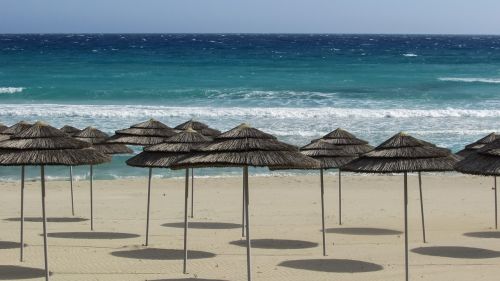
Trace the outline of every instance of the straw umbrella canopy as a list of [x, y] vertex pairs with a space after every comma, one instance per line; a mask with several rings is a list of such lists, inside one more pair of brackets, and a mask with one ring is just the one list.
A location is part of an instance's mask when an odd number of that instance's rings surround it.
[[[69, 168], [70, 183], [71, 199], [72, 213], [73, 217], [75, 215], [74, 208], [73, 186], [73, 169], [71, 165]], [[75, 127], [68, 125], [66, 125], [62, 127], [61, 126], [60, 130], [70, 136], [72, 136], [77, 133], [81, 131], [81, 130]]]
[[484, 147], [484, 146], [493, 142], [497, 139], [500, 139], [500, 135], [493, 133], [491, 133], [486, 136], [470, 144], [465, 146], [465, 148], [457, 152], [456, 154], [463, 157], [466, 157], [480, 149]]
[[[211, 128], [206, 124], [195, 120], [191, 119], [175, 127], [174, 129], [179, 130], [185, 130], [189, 128], [194, 130], [200, 133], [205, 136], [211, 137], [212, 138], [222, 133], [219, 130]], [[191, 218], [195, 217], [194, 216], [194, 169], [191, 169]]]
[[[101, 153], [106, 155], [119, 154], [123, 154], [132, 153], [133, 151], [125, 145], [117, 143], [107, 143], [106, 140], [109, 139], [109, 135], [93, 127], [88, 127], [73, 135], [75, 139], [89, 143], [93, 148]], [[94, 165], [90, 164], [90, 212], [91, 230], [93, 230], [93, 170], [93, 166]]]
[[26, 129], [31, 127], [32, 124], [29, 123], [25, 121], [21, 121], [3, 130], [0, 134], [0, 141], [8, 139], [12, 136]]
[[0, 123], [0, 133], [1, 133], [6, 129], [9, 127], [7, 126], [2, 123]]
[[110, 143], [106, 141], [110, 138], [108, 134], [96, 128], [89, 126], [83, 130], [78, 133], [74, 135], [74, 138], [78, 140], [87, 142], [91, 144], [93, 148], [102, 153], [111, 155], [116, 154], [126, 154], [134, 152], [124, 144], [116, 143]]
[[[20, 261], [23, 262], [24, 258], [24, 199], [25, 177], [25, 167], [23, 164], [21, 167], [21, 199], [20, 222]], [[0, 141], [6, 140], [10, 139], [13, 135], [17, 134], [31, 127], [33, 125], [25, 121], [21, 121], [7, 128], [0, 133]]]
[[66, 126], [61, 127], [60, 130], [61, 131], [71, 136], [75, 135], [77, 133], [81, 132], [82, 130], [75, 127], [68, 125], [64, 125]]
[[[326, 141], [336, 145], [337, 147], [341, 148], [343, 152], [352, 155], [358, 156], [369, 151], [373, 150], [373, 146], [369, 145], [367, 141], [358, 138], [351, 133], [341, 128], [338, 128], [333, 131], [329, 133], [322, 137]], [[338, 198], [339, 216], [338, 214], [339, 225], [343, 224], [342, 223], [342, 176], [341, 165], [329, 167], [332, 168], [337, 168], [339, 172], [338, 187], [338, 191], [339, 193]]]
[[[151, 193], [151, 184], [152, 168], [169, 168], [173, 164], [186, 156], [194, 148], [211, 141], [212, 139], [203, 135], [189, 128], [174, 136], [169, 138], [163, 143], [147, 147], [144, 148], [144, 151], [126, 161], [127, 165], [136, 167], [149, 168], [148, 188], [147, 209], [146, 238], [145, 246], [148, 246], [149, 236], [150, 201]], [[187, 203], [188, 195], [186, 192], [185, 203], [185, 222], [187, 219]], [[189, 170], [186, 168], [186, 189], [189, 183]]]
[[90, 147], [88, 143], [73, 139], [57, 129], [41, 122], [37, 122], [31, 127], [14, 135], [8, 140], [0, 142], [0, 166], [40, 166], [41, 172], [42, 211], [43, 221], [44, 254], [45, 266], [45, 279], [49, 281], [48, 258], [48, 254], [45, 203], [45, 166], [50, 165], [58, 165], [71, 166], [91, 164], [98, 164], [110, 161], [109, 157], [101, 153]]
[[211, 128], [206, 124], [198, 121], [192, 120], [190, 120], [176, 126], [174, 129], [179, 130], [185, 130], [189, 128], [190, 128], [202, 134], [203, 135], [210, 137], [214, 137], [222, 133], [219, 130]]
[[496, 177], [500, 175], [500, 138], [491, 143], [486, 145], [472, 153], [468, 156], [455, 165], [455, 169], [461, 173], [477, 175], [488, 176], [493, 176], [494, 180], [494, 190], [495, 212], [495, 229], [498, 229], [498, 218], [497, 195], [497, 181]]
[[[242, 124], [216, 137], [213, 142], [199, 148], [194, 148], [195, 152], [191, 155], [173, 165], [173, 169], [190, 168], [217, 167], [243, 167], [244, 194], [247, 256], [247, 277], [249, 281], [251, 280], [251, 246], [249, 212], [248, 213], [249, 200], [248, 167], [267, 167], [276, 169], [319, 168], [319, 162], [300, 153], [296, 147], [279, 141], [273, 136], [251, 127], [246, 124]], [[187, 243], [185, 240], [184, 259], [184, 264], [186, 264], [187, 256]], [[187, 223], [185, 223], [185, 230], [187, 227]], [[186, 266], [184, 266], [184, 273], [186, 270]]]
[[315, 140], [308, 144], [300, 148], [300, 150], [303, 154], [319, 161], [320, 163], [320, 176], [321, 198], [322, 220], [322, 229], [323, 255], [326, 256], [326, 242], [325, 229], [324, 206], [324, 182], [323, 171], [327, 169], [338, 168], [357, 158], [358, 154], [345, 150], [340, 146], [327, 141], [323, 139]]
[[115, 131], [115, 135], [114, 135], [107, 140], [108, 143], [119, 143], [123, 144], [145, 146], [157, 144], [161, 143], [168, 138], [176, 134], [174, 130], [161, 122], [153, 119], [133, 125], [129, 128]]
[[408, 233], [407, 210], [408, 199], [407, 192], [407, 172], [435, 171], [447, 171], [451, 170], [458, 160], [449, 150], [431, 145], [430, 143], [417, 139], [404, 133], [398, 133], [378, 146], [372, 151], [364, 154], [355, 160], [342, 167], [343, 170], [364, 173], [404, 173], [404, 204], [405, 246], [405, 259], [406, 279], [407, 281], [409, 276], [408, 265]]

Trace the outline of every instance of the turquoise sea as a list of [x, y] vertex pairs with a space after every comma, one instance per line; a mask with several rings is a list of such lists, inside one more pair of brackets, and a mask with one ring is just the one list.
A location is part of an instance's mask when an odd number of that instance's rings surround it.
[[[9, 125], [22, 120], [32, 121], [43, 120], [57, 127], [68, 124], [82, 128], [91, 124], [109, 133], [153, 117], [171, 126], [195, 118], [223, 131], [245, 122], [277, 136], [283, 140], [300, 146], [340, 126], [375, 145], [401, 130], [455, 151], [488, 133], [500, 130], [500, 36], [484, 36], [390, 35], [196, 34], [77, 34], [32, 35], [0, 35], [0, 122]], [[126, 167], [124, 161], [130, 156], [116, 156], [112, 163], [96, 167], [96, 178], [114, 178], [146, 176], [146, 170]], [[0, 168], [0, 179], [15, 179], [19, 173], [19, 168]], [[200, 175], [220, 175], [240, 172], [239, 170], [201, 170]], [[52, 178], [66, 177], [66, 169], [51, 167], [47, 173]], [[76, 169], [77, 177], [86, 178], [88, 167]], [[156, 174], [163, 176], [174, 176], [178, 174], [164, 170]], [[30, 170], [29, 177], [36, 177], [35, 170]]]

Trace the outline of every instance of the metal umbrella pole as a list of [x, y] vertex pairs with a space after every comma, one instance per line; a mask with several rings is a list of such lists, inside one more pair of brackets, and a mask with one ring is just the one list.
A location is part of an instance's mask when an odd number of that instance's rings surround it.
[[405, 215], [404, 222], [405, 242], [405, 273], [406, 279], [404, 280], [408, 281], [409, 279], [408, 255], [408, 218], [407, 220], [408, 213], [407, 209], [408, 205], [408, 201], [407, 182], [407, 172], [404, 172], [404, 217]]
[[494, 190], [495, 206], [495, 229], [498, 229], [498, 216], [497, 199], [497, 180], [495, 175], [494, 178]]
[[244, 166], [244, 177], [245, 199], [245, 207], [246, 229], [246, 235], [247, 257], [247, 281], [251, 281], [251, 244], [250, 231], [249, 210], [248, 211], [249, 203], [249, 194], [248, 173], [248, 166]]
[[147, 205], [147, 213], [146, 232], [146, 237], [145, 246], [148, 246], [149, 236], [149, 230], [150, 212], [150, 206], [151, 188], [152, 170], [152, 168], [149, 168], [148, 182], [148, 186]]
[[91, 231], [95, 230], [94, 229], [93, 224], [93, 165], [90, 165], [90, 208], [91, 226]]
[[325, 228], [325, 224], [324, 205], [324, 186], [323, 169], [320, 169], [320, 177], [321, 197], [321, 204], [322, 224], [322, 238], [323, 252], [323, 256], [326, 256], [326, 245]]
[[339, 203], [339, 225], [342, 225], [342, 192], [341, 169], [339, 168], [339, 199], [338, 197]]
[[421, 218], [422, 226], [423, 242], [426, 243], [426, 235], [425, 224], [424, 213], [423, 200], [422, 189], [422, 185], [421, 172], [418, 172], [419, 189], [420, 197]]
[[74, 204], [73, 187], [73, 171], [72, 166], [69, 167], [70, 179], [70, 184], [71, 200], [72, 216], [76, 215], [75, 214], [74, 209]]
[[195, 169], [191, 168], [191, 218], [194, 218], [194, 170]]
[[184, 205], [185, 203], [184, 212], [184, 254], [183, 269], [183, 273], [187, 275], [187, 260], [188, 256], [187, 245], [188, 222], [188, 207], [189, 187], [189, 168], [186, 168], [185, 173], [186, 171], [185, 178], [185, 192]]
[[21, 218], [20, 219], [20, 261], [23, 262], [24, 260], [24, 199], [25, 179], [25, 166], [22, 166], [21, 169], [21, 210], [20, 214]]
[[244, 173], [245, 173], [243, 170], [243, 174], [242, 195], [242, 237], [245, 237], [245, 201], [246, 203], [245, 196], [245, 184]]
[[47, 281], [49, 280], [48, 259], [48, 255], [47, 234], [47, 220], [46, 216], [45, 199], [46, 195], [45, 188], [45, 176], [44, 167], [45, 166], [41, 165], [41, 185], [42, 201], [42, 205], [43, 227], [43, 232], [44, 250], [45, 272], [45, 280]]

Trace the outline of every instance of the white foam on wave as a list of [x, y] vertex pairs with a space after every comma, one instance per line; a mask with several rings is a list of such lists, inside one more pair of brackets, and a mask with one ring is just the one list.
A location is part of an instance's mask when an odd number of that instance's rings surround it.
[[0, 94], [11, 94], [20, 93], [26, 88], [20, 87], [0, 87]]
[[500, 84], [500, 78], [476, 78], [468, 77], [463, 78], [455, 77], [441, 77], [437, 79], [441, 81], [456, 82], [475, 83], [485, 83]]
[[481, 118], [500, 117], [500, 109], [468, 109], [454, 108], [432, 109], [413, 109], [393, 108], [385, 109], [318, 107], [313, 108], [291, 107], [192, 107], [140, 105], [72, 105], [50, 104], [25, 104], [21, 107], [16, 104], [5, 104], [0, 106], [0, 116], [19, 117], [29, 116], [33, 118], [57, 118], [61, 117], [78, 118], [131, 118], [135, 119], [148, 117], [161, 118], [216, 118], [222, 120], [228, 118], [244, 120], [254, 118], [291, 119], [302, 119], [349, 118], [421, 118], [472, 117]]
[[403, 56], [408, 57], [418, 57], [418, 55], [413, 53], [406, 53], [404, 54], [403, 55]]

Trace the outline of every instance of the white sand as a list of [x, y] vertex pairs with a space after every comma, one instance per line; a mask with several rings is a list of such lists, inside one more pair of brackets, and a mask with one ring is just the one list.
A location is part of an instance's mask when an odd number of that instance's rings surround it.
[[[224, 280], [246, 280], [246, 249], [229, 243], [241, 239], [241, 229], [189, 229], [189, 249], [213, 253], [214, 257], [188, 261], [188, 275], [182, 275], [182, 256], [163, 255], [176, 260], [146, 259], [147, 255], [158, 258], [159, 249], [183, 249], [183, 228], [163, 227], [163, 223], [181, 223], [183, 219], [183, 180], [153, 180], [150, 239], [150, 251], [143, 247], [145, 227], [147, 186], [145, 180], [96, 181], [94, 187], [95, 232], [116, 232], [136, 234], [141, 236], [125, 239], [75, 239], [49, 237], [50, 270], [54, 273], [51, 280], [57, 281], [80, 280], [177, 280], [181, 278], [197, 278]], [[313, 176], [290, 177], [254, 177], [250, 178], [251, 234], [253, 239], [277, 239], [296, 240], [318, 243], [311, 248], [293, 249], [304, 244], [300, 242], [280, 243], [285, 249], [253, 249], [253, 280], [319, 281], [324, 280], [384, 280], [404, 280], [404, 243], [402, 234], [373, 235], [327, 233], [328, 257], [322, 257], [319, 177]], [[480, 238], [464, 236], [467, 232], [485, 232], [492, 235], [494, 223], [494, 201], [491, 178], [450, 175], [440, 177], [423, 175], [428, 244], [422, 244], [417, 178], [413, 174], [409, 180], [409, 217], [410, 249], [424, 247], [434, 255], [410, 254], [410, 280], [472, 281], [485, 281], [500, 280], [500, 233], [494, 238]], [[343, 226], [338, 226], [338, 192], [336, 175], [330, 173], [326, 179], [326, 228], [369, 228], [358, 230], [364, 233], [373, 228], [403, 231], [403, 192], [401, 176], [361, 176], [345, 175], [343, 183]], [[213, 178], [196, 180], [194, 222], [241, 223], [241, 178]], [[43, 268], [42, 224], [38, 222], [25, 222], [25, 263], [19, 263], [19, 250], [0, 246], [0, 265]], [[19, 217], [20, 191], [19, 183], [0, 183], [0, 241], [19, 242], [19, 222], [4, 219]], [[69, 182], [47, 182], [47, 212], [49, 217], [71, 217]], [[26, 217], [36, 217], [42, 215], [39, 182], [28, 182], [26, 192]], [[75, 184], [75, 208], [77, 217], [89, 218], [89, 182], [81, 181]], [[71, 232], [82, 232], [84, 236], [89, 235], [89, 221], [74, 222], [49, 222], [48, 227], [50, 233]], [[280, 266], [280, 262], [295, 261], [296, 265], [319, 270], [298, 269]], [[130, 258], [130, 250], [139, 250], [136, 258]], [[475, 249], [451, 248], [434, 248], [443, 246], [479, 248]], [[0, 280], [5, 280], [5, 273], [0, 266]], [[329, 271], [354, 271], [353, 273], [325, 272]], [[360, 266], [359, 261], [370, 263]]]

